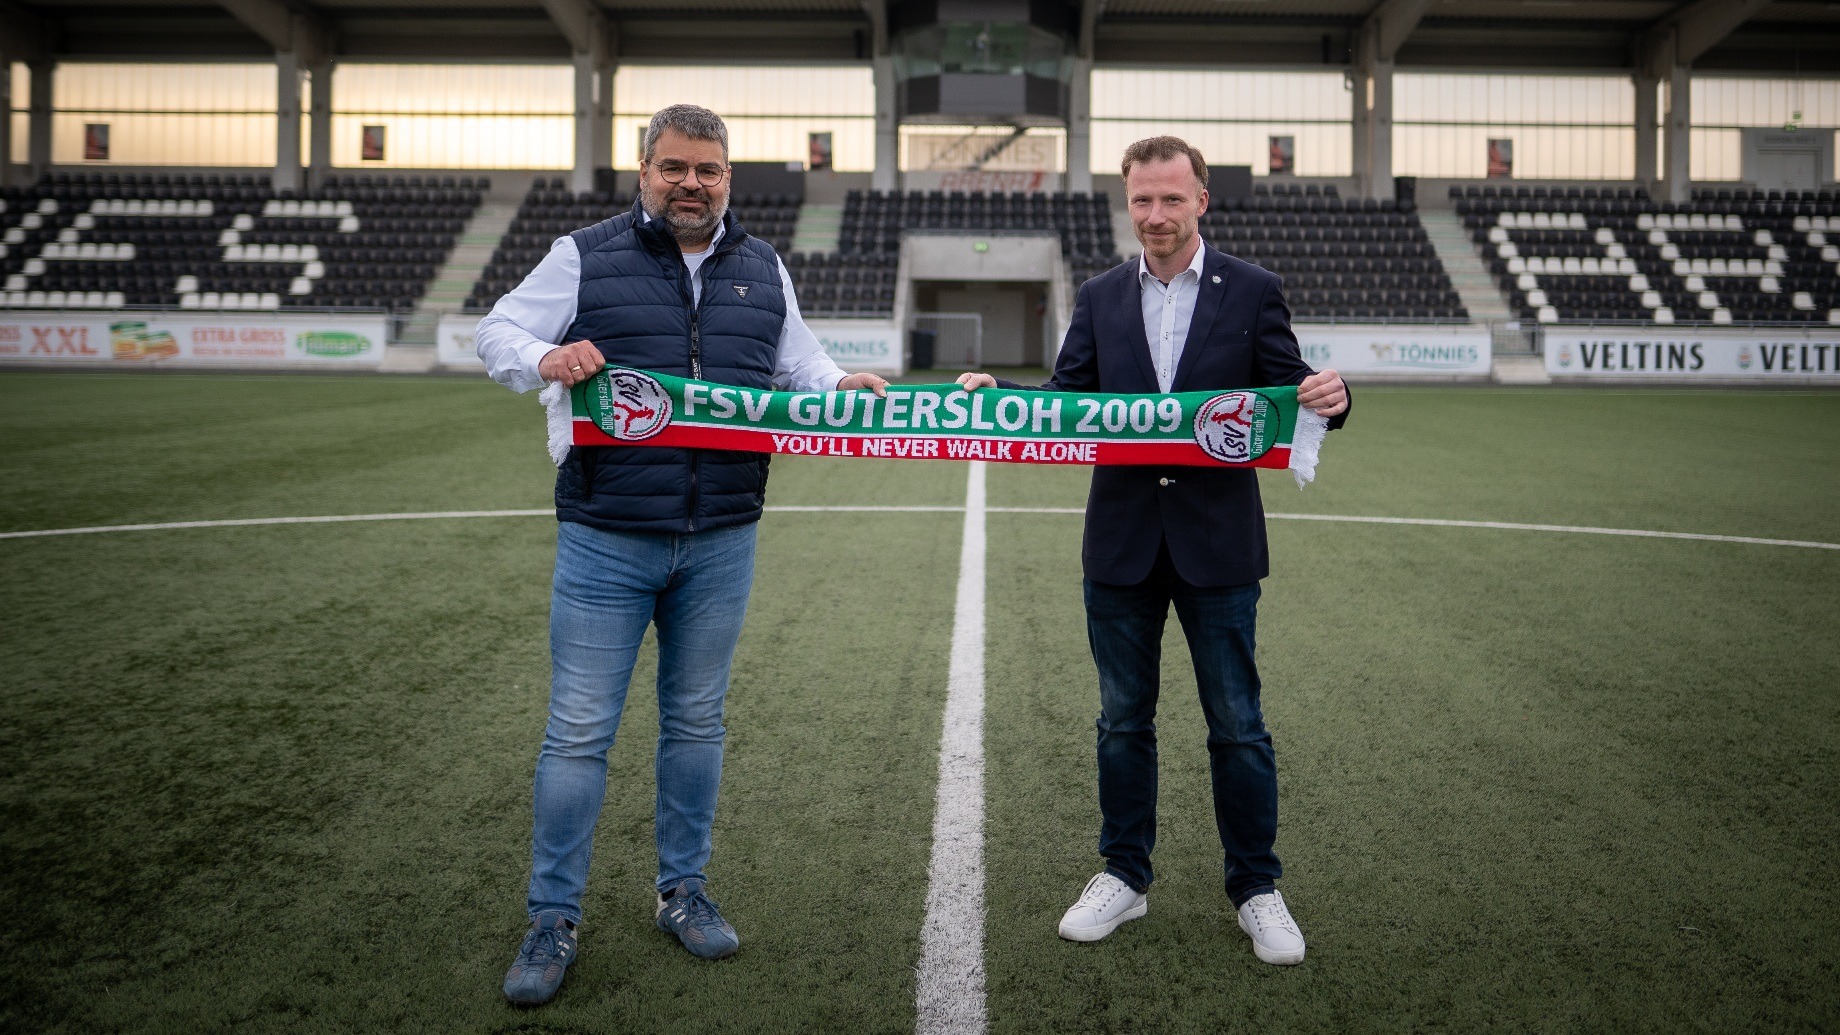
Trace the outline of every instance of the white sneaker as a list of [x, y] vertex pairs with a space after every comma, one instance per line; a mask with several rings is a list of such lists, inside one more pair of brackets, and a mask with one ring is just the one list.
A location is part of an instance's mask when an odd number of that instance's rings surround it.
[[1254, 951], [1259, 959], [1269, 964], [1288, 965], [1301, 963], [1305, 955], [1305, 942], [1297, 925], [1291, 916], [1279, 892], [1275, 890], [1252, 897], [1238, 908], [1239, 927], [1252, 938]]
[[1120, 879], [1107, 872], [1101, 872], [1088, 882], [1079, 899], [1065, 914], [1059, 925], [1059, 936], [1065, 939], [1082, 942], [1102, 940], [1124, 922], [1144, 916], [1147, 911], [1147, 896], [1132, 889]]

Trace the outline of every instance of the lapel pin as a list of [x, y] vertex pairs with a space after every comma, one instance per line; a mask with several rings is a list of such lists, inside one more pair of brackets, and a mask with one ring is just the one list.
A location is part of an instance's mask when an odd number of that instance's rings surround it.
[[1215, 274], [1212, 278], [1212, 283], [1217, 284], [1221, 282], [1221, 277]]

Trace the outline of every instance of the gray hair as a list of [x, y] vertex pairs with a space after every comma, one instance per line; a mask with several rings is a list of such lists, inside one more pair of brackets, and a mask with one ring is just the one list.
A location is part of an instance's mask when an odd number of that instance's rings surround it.
[[674, 129], [691, 139], [718, 142], [722, 147], [724, 162], [728, 156], [728, 136], [725, 124], [720, 116], [705, 108], [689, 104], [677, 104], [661, 109], [652, 118], [643, 139], [643, 160], [652, 160], [656, 141], [666, 129]]

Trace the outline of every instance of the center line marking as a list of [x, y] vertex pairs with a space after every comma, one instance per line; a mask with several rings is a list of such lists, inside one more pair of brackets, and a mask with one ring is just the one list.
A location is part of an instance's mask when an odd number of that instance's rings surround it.
[[984, 1033], [988, 1023], [983, 946], [985, 919], [983, 711], [984, 687], [986, 515], [986, 463], [969, 464], [963, 537], [940, 754], [935, 817], [921, 955], [917, 970], [917, 1035]]

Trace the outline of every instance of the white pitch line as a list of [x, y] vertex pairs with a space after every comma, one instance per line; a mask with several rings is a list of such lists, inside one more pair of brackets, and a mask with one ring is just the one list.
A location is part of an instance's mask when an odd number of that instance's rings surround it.
[[1399, 525], [1414, 525], [1583, 534], [1691, 540], [1742, 544], [1840, 550], [1840, 543], [1835, 543], [1710, 534], [1585, 526], [1442, 519], [1352, 516], [1275, 513], [1265, 516], [1277, 519]]
[[6, 532], [0, 533], [0, 539], [122, 532], [253, 526], [467, 518], [553, 516], [554, 509], [530, 510], [415, 512], [349, 515], [300, 516], [189, 521], [112, 525]]
[[[1489, 529], [1673, 539], [1831, 550], [1840, 550], [1840, 543], [1835, 543], [1712, 534], [1584, 526], [1447, 519], [1284, 513], [1267, 512], [1264, 517], [1275, 520], [1288, 520]], [[988, 507], [991, 513], [1084, 515], [1084, 508], [1016, 507]]]
[[[1427, 518], [1283, 513], [1266, 513], [1268, 519], [1467, 528], [1671, 539], [1829, 550], [1840, 550], [1840, 543], [1698, 533], [1565, 525]], [[231, 519], [128, 524], [0, 532], [0, 540], [104, 533], [280, 525], [389, 521], [552, 516], [554, 511], [548, 508], [521, 510], [453, 511]], [[963, 513], [965, 507], [945, 505], [886, 506], [876, 505], [772, 505], [765, 508], [768, 512], [841, 513]], [[983, 508], [989, 513], [1083, 515], [1084, 507], [995, 507]]]
[[983, 955], [985, 869], [983, 856], [984, 776], [983, 746], [986, 522], [986, 463], [973, 461], [969, 467], [962, 548], [940, 754], [935, 817], [921, 955], [917, 970], [916, 1035], [978, 1035], [987, 1029], [986, 984]]

